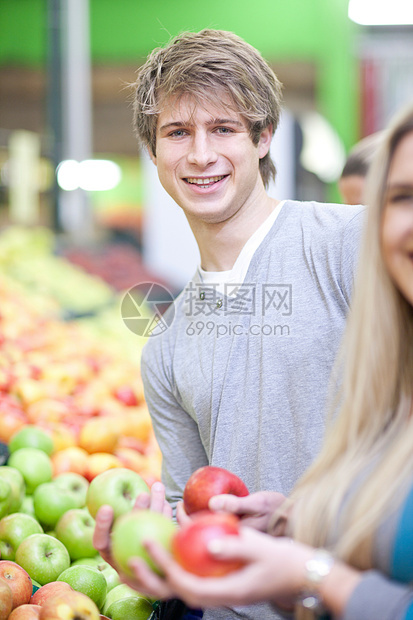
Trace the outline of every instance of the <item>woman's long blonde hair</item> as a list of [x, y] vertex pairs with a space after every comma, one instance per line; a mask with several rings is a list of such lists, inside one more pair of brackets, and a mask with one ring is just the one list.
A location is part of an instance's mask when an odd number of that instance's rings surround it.
[[409, 107], [388, 129], [371, 167], [367, 182], [368, 214], [351, 311], [335, 373], [335, 397], [330, 411], [338, 411], [334, 421], [328, 425], [325, 442], [318, 458], [297, 485], [292, 495], [294, 507], [291, 529], [295, 538], [317, 547], [329, 547], [336, 556], [361, 569], [372, 568], [372, 545], [379, 523], [399, 506], [408, 487], [413, 482], [413, 412], [412, 408], [413, 384], [413, 309], [389, 278], [381, 250], [381, 227], [386, 198], [386, 188], [389, 169], [397, 145], [406, 134], [413, 131], [413, 107]]

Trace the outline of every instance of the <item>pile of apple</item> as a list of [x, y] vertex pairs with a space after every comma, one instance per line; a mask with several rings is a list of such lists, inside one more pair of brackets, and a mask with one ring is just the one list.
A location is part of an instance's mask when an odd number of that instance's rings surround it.
[[[137, 557], [142, 559], [156, 572], [161, 574], [161, 570], [156, 565], [145, 547], [145, 540], [152, 539], [170, 553], [185, 570], [201, 577], [220, 577], [242, 568], [243, 562], [239, 560], [226, 560], [216, 558], [210, 554], [208, 546], [211, 541], [227, 536], [240, 536], [240, 519], [232, 513], [210, 511], [208, 507], [209, 499], [215, 495], [230, 494], [242, 497], [249, 494], [247, 487], [239, 477], [223, 468], [206, 466], [195, 471], [189, 478], [185, 487], [183, 500], [186, 513], [192, 518], [179, 528], [165, 516], [148, 510], [130, 510], [124, 501], [113, 502], [113, 494], [99, 492], [99, 502], [93, 502], [93, 513], [104, 503], [112, 505], [115, 519], [111, 537], [111, 551], [117, 568], [127, 575], [134, 576], [129, 564], [131, 559]], [[104, 477], [116, 475], [108, 472], [99, 476], [99, 485], [105, 483]]]
[[36, 620], [98, 620], [104, 618], [115, 620], [147, 620], [153, 612], [152, 601], [121, 583], [117, 571], [99, 556], [93, 545], [93, 536], [96, 512], [102, 504], [115, 505], [120, 512], [130, 512], [138, 493], [150, 491], [140, 474], [126, 468], [113, 468], [99, 475], [90, 482], [80, 474], [69, 472], [54, 475], [50, 454], [51, 438], [39, 428], [27, 426], [13, 436], [9, 444], [10, 454], [6, 465], [0, 467], [0, 620]]
[[157, 573], [161, 572], [147, 551], [145, 541], [152, 538], [169, 551], [185, 569], [198, 575], [219, 577], [240, 568], [243, 563], [216, 559], [209, 554], [208, 544], [211, 540], [229, 535], [239, 536], [239, 519], [232, 514], [214, 513], [208, 510], [208, 501], [214, 494], [229, 493], [240, 496], [248, 495], [248, 489], [237, 476], [221, 468], [207, 466], [196, 471], [187, 482], [184, 493], [184, 506], [191, 520], [180, 528], [164, 515], [147, 510], [132, 510], [139, 493], [150, 491], [141, 475], [127, 468], [112, 468], [94, 477], [91, 481], [75, 472], [54, 473], [51, 455], [52, 443], [49, 435], [36, 426], [26, 426], [12, 436], [9, 445], [10, 454], [6, 464], [0, 467], [0, 620], [101, 620], [106, 617], [115, 620], [148, 620], [153, 614], [153, 601], [121, 583], [118, 572], [98, 555], [93, 545], [96, 512], [104, 505], [112, 506], [114, 518], [111, 540], [112, 553], [116, 568], [128, 576], [133, 574], [129, 563], [132, 557], [142, 557]]
[[113, 467], [128, 467], [141, 474], [150, 484], [160, 476], [161, 455], [153, 433], [150, 417], [144, 399], [139, 366], [119, 349], [112, 349], [104, 339], [87, 335], [78, 324], [57, 319], [52, 311], [48, 314], [17, 288], [1, 276], [0, 288], [0, 441], [7, 443], [15, 432], [27, 425], [35, 425], [47, 432], [53, 440], [53, 470], [55, 474], [70, 471], [81, 474], [90, 480], [99, 473]]

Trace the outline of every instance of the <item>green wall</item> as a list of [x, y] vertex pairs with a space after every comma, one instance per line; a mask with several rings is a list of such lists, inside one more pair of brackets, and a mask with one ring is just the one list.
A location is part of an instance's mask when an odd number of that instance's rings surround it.
[[[198, 30], [205, 27], [220, 28], [234, 31], [260, 50], [269, 61], [312, 60], [317, 66], [317, 98], [319, 111], [328, 118], [339, 134], [348, 149], [358, 138], [358, 70], [354, 52], [355, 25], [347, 17], [348, 0], [210, 0], [206, 3], [193, 0], [90, 0], [92, 57], [95, 63], [140, 63], [151, 49], [166, 42], [170, 37], [183, 30]], [[0, 65], [44, 66], [46, 60], [47, 40], [47, 0], [0, 0]]]

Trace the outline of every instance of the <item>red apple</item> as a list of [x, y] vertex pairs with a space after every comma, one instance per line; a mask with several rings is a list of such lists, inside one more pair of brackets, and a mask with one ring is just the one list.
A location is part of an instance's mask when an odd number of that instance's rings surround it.
[[239, 536], [239, 519], [234, 515], [227, 513], [216, 513], [205, 511], [194, 515], [189, 523], [177, 531], [172, 541], [172, 552], [177, 562], [187, 571], [202, 577], [219, 577], [239, 569], [243, 564], [238, 560], [220, 560], [213, 557], [209, 552], [207, 547], [209, 542], [214, 539], [221, 538], [228, 535]]
[[120, 435], [119, 422], [116, 418], [107, 416], [104, 421], [100, 418], [90, 418], [84, 423], [80, 431], [79, 440], [79, 446], [84, 449], [90, 454], [104, 452], [112, 453], [116, 447]]
[[89, 456], [86, 450], [77, 446], [72, 446], [64, 449], [53, 454], [51, 458], [54, 476], [67, 472], [72, 472], [84, 476], [88, 467], [88, 458]]
[[6, 408], [2, 403], [0, 407], [0, 441], [8, 442], [13, 434], [24, 427], [28, 422], [27, 416], [25, 414], [21, 409], [15, 408]]
[[8, 618], [8, 620], [37, 620], [40, 616], [41, 607], [37, 605], [29, 604], [24, 604], [14, 609]]
[[129, 448], [118, 448], [114, 454], [119, 460], [122, 464], [122, 466], [132, 470], [139, 473], [145, 468], [147, 457], [143, 454], [133, 449]]
[[133, 389], [130, 386], [124, 385], [119, 387], [114, 391], [114, 395], [116, 398], [127, 406], [138, 406], [138, 399]]
[[13, 561], [3, 560], [0, 563], [0, 580], [5, 581], [11, 590], [13, 599], [12, 604], [13, 609], [21, 605], [29, 603], [32, 592], [32, 582], [30, 576], [23, 568]]
[[49, 598], [41, 608], [39, 620], [99, 620], [100, 614], [98, 609], [94, 602], [89, 597], [82, 593], [73, 590], [70, 592], [62, 592]]
[[41, 587], [32, 595], [30, 600], [30, 604], [34, 605], [41, 606], [50, 598], [56, 594], [58, 594], [63, 591], [73, 591], [72, 587], [68, 584], [64, 582], [53, 581], [46, 584]]
[[0, 580], [0, 620], [6, 620], [9, 616], [12, 609], [13, 601], [12, 591], [5, 581]]
[[123, 467], [121, 460], [116, 456], [112, 454], [105, 452], [97, 452], [88, 456], [87, 467], [84, 475], [87, 480], [91, 481], [99, 475], [109, 470]]
[[208, 503], [210, 498], [216, 495], [225, 494], [232, 494], [240, 497], [247, 496], [249, 492], [245, 484], [239, 477], [225, 469], [213, 466], [204, 466], [195, 471], [190, 477], [187, 482], [184, 491], [183, 498], [185, 510], [188, 515], [203, 510], [208, 510]]

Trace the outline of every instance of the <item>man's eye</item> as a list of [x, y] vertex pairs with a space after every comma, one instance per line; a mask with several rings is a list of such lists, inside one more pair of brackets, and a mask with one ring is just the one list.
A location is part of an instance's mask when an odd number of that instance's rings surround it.
[[233, 133], [233, 130], [231, 128], [225, 127], [218, 127], [217, 130], [218, 133], [223, 134], [229, 134]]
[[175, 130], [169, 134], [169, 136], [174, 137], [181, 137], [187, 133], [183, 130]]

